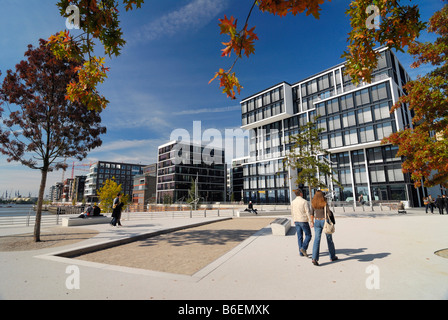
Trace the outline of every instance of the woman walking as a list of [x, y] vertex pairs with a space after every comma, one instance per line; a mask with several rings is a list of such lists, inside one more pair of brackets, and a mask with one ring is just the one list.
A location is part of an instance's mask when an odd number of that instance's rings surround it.
[[121, 215], [121, 211], [124, 204], [121, 200], [122, 194], [120, 193], [118, 193], [116, 198], [114, 199], [113, 204], [112, 220], [110, 223], [111, 225], [116, 226], [117, 222], [120, 227], [121, 225], [121, 221], [120, 223]]
[[[333, 214], [332, 214], [322, 191], [318, 190], [312, 200], [311, 205], [311, 228], [314, 224], [315, 238], [313, 246], [312, 259], [312, 263], [317, 266], [319, 265], [320, 242], [322, 233], [324, 227], [325, 219], [325, 214], [334, 223], [335, 223]], [[339, 260], [335, 253], [335, 248], [331, 234], [326, 234], [327, 243], [331, 261]]]

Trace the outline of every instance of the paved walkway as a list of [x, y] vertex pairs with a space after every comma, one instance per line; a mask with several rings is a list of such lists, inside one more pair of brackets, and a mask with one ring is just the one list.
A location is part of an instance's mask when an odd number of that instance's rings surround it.
[[[192, 276], [180, 275], [101, 264], [59, 257], [54, 254], [105, 242], [167, 229], [180, 227], [221, 218], [170, 218], [128, 221], [125, 228], [117, 229], [106, 225], [86, 226], [100, 232], [96, 237], [69, 246], [22, 252], [0, 252], [0, 299], [140, 299], [201, 300], [205, 299], [234, 300], [351, 299], [448, 299], [448, 259], [437, 256], [434, 252], [448, 247], [448, 215], [426, 214], [421, 210], [412, 209], [405, 215], [373, 213], [336, 214], [337, 222], [334, 237], [338, 261], [330, 263], [325, 240], [321, 242], [320, 267], [313, 266], [310, 259], [299, 256], [296, 236], [292, 229], [287, 236], [272, 236], [269, 225], [226, 254]], [[30, 228], [1, 228], [0, 235], [30, 232]], [[79, 290], [75, 287], [79, 279]], [[308, 251], [312, 251], [312, 243]]]

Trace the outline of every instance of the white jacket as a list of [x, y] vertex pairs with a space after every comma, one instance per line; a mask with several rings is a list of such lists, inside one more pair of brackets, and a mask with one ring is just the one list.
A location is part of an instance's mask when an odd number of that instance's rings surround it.
[[300, 196], [298, 196], [292, 201], [291, 206], [291, 210], [292, 222], [309, 222], [310, 220], [310, 213], [308, 201], [304, 199]]

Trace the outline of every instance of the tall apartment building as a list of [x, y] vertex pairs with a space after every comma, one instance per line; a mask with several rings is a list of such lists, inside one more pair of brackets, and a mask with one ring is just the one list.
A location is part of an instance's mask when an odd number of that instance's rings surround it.
[[381, 55], [371, 84], [363, 83], [357, 86], [353, 85], [349, 76], [344, 75], [344, 63], [338, 65], [293, 84], [282, 82], [253, 95], [241, 101], [242, 113], [242, 128], [250, 130], [250, 157], [243, 166], [244, 184], [244, 200], [260, 203], [288, 203], [293, 197], [295, 173], [283, 166], [283, 159], [292, 146], [288, 137], [300, 133], [300, 128], [320, 114], [316, 125], [325, 130], [320, 135], [322, 147], [330, 152], [329, 160], [333, 165], [337, 180], [343, 185], [343, 189], [327, 180], [327, 185], [336, 191], [336, 201], [349, 201], [358, 199], [361, 194], [365, 200], [395, 200], [408, 201], [411, 206], [419, 206], [423, 197], [422, 190], [413, 188], [409, 175], [403, 174], [401, 167], [403, 160], [396, 156], [398, 148], [391, 145], [381, 145], [381, 140], [396, 131], [412, 125], [412, 113], [406, 106], [390, 113], [391, 108], [403, 93], [402, 86], [411, 79], [394, 54], [385, 47], [377, 50]]
[[100, 161], [90, 166], [90, 172], [87, 174], [87, 178], [85, 184], [84, 199], [89, 203], [98, 201], [97, 191], [102, 187], [104, 182], [109, 179], [115, 178], [115, 182], [122, 185], [122, 191], [124, 195], [129, 195], [129, 199], [132, 199], [133, 189], [133, 176], [142, 174], [144, 165], [127, 163], [103, 161]]
[[189, 191], [192, 185], [192, 181], [198, 180], [198, 195], [201, 199], [201, 202], [220, 202], [225, 200], [226, 190], [226, 179], [225, 154], [223, 149], [217, 148], [207, 150], [206, 146], [188, 143], [181, 141], [172, 141], [158, 147], [157, 182], [157, 203], [185, 201], [189, 198]]

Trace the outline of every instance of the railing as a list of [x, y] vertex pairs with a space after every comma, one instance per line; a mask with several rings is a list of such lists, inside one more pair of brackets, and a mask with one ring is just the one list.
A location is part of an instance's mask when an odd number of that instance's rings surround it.
[[398, 210], [401, 205], [401, 201], [366, 201], [361, 203], [352, 201], [346, 202], [348, 201], [332, 201], [330, 205], [334, 212], [341, 212], [345, 213], [354, 212], [385, 212]]

